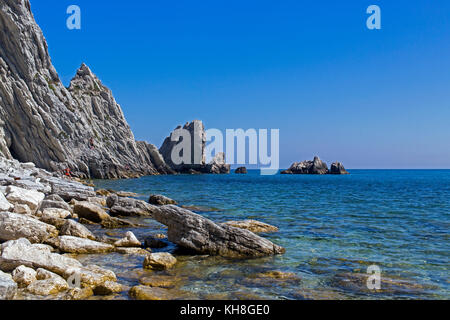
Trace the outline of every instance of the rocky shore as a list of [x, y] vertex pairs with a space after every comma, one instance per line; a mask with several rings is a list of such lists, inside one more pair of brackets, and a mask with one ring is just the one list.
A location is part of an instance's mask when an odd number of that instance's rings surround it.
[[[177, 257], [168, 252], [152, 252], [151, 247], [164, 247], [169, 244], [189, 252], [193, 255], [215, 255], [228, 259], [233, 258], [246, 259], [285, 253], [283, 248], [252, 232], [273, 232], [278, 228], [251, 220], [218, 224], [195, 213], [177, 206], [175, 201], [161, 195], [151, 195], [148, 202], [132, 198], [133, 194], [103, 190], [97, 190], [78, 181], [38, 168], [32, 163], [21, 163], [16, 160], [0, 159], [0, 299], [86, 299], [97, 296], [107, 296], [127, 290], [129, 297], [135, 299], [163, 299], [173, 297], [163, 288], [156, 288], [143, 284], [129, 289], [119, 282], [113, 271], [94, 265], [82, 263], [76, 258], [80, 255], [121, 253], [141, 255], [145, 258], [141, 269], [157, 271], [173, 268], [177, 263]], [[93, 226], [121, 230], [135, 225], [130, 217], [141, 217], [153, 219], [167, 226], [167, 234], [149, 239], [139, 239], [131, 232], [123, 232], [122, 237], [108, 237], [89, 230]]]

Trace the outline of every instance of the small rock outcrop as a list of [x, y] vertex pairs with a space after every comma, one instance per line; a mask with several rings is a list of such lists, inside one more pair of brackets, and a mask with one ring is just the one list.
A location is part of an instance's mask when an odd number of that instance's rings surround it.
[[152, 253], [146, 256], [143, 265], [144, 268], [154, 270], [163, 270], [171, 268], [177, 263], [177, 259], [172, 255], [170, 253], [164, 252], [160, 252], [158, 253]]
[[217, 255], [234, 258], [255, 257], [266, 256], [285, 253], [285, 249], [249, 231], [226, 225], [219, 225], [210, 220], [188, 210], [173, 205], [161, 206], [154, 212], [153, 217], [159, 222], [168, 227], [168, 240], [182, 247], [204, 254]]
[[349, 174], [349, 172], [344, 168], [343, 164], [339, 162], [336, 162], [332, 164], [330, 168], [330, 174]]
[[248, 172], [246, 168], [247, 167], [239, 167], [235, 170], [235, 174], [247, 174]]
[[327, 164], [320, 159], [317, 155], [312, 161], [305, 160], [305, 161], [293, 163], [290, 168], [281, 172], [281, 174], [314, 174], [318, 175], [331, 174], [349, 174], [345, 170], [342, 164], [338, 162], [333, 164], [329, 171]]

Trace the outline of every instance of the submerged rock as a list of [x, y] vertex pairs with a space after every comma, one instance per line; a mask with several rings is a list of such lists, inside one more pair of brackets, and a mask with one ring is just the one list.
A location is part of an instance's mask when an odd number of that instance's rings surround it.
[[163, 270], [171, 268], [177, 263], [177, 259], [172, 255], [170, 253], [160, 252], [158, 253], [152, 253], [146, 256], [143, 264], [144, 268], [154, 270]]
[[226, 225], [242, 229], [245, 229], [250, 231], [254, 233], [258, 233], [277, 232], [278, 228], [274, 226], [258, 221], [254, 220], [244, 220], [242, 221], [230, 221], [223, 223], [222, 224], [222, 225]]
[[144, 285], [140, 285], [134, 287], [130, 289], [129, 294], [131, 297], [137, 300], [171, 300], [175, 298], [170, 292], [169, 290], [163, 288], [143, 286]]
[[177, 207], [173, 205], [159, 207], [153, 215], [156, 220], [168, 227], [168, 240], [182, 247], [204, 254], [219, 255], [226, 257], [238, 258], [247, 257], [258, 257], [284, 253], [285, 249], [249, 231], [225, 225], [220, 225], [216, 224], [210, 220], [188, 210]]

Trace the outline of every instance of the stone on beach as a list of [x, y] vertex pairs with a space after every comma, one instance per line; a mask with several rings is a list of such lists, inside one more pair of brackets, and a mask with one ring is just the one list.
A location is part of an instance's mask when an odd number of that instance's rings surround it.
[[244, 220], [242, 221], [229, 221], [222, 223], [222, 225], [226, 225], [242, 229], [245, 229], [250, 231], [254, 233], [258, 233], [277, 232], [278, 228], [274, 226], [258, 221], [254, 220]]
[[36, 271], [36, 275], [37, 280], [33, 282], [27, 287], [27, 291], [33, 294], [38, 295], [44, 296], [53, 295], [66, 290], [70, 287], [69, 286], [66, 280], [60, 276], [54, 273], [44, 269], [40, 268]]
[[62, 252], [71, 253], [81, 254], [102, 253], [110, 252], [115, 248], [111, 245], [88, 239], [71, 236], [58, 236], [59, 242], [59, 248]]
[[56, 218], [65, 219], [70, 216], [71, 216], [71, 212], [67, 210], [59, 208], [46, 208], [48, 209], [44, 209], [42, 213], [45, 215], [54, 217]]
[[219, 255], [233, 258], [258, 257], [285, 253], [285, 249], [249, 231], [225, 225], [219, 225], [206, 218], [185, 209], [172, 205], [159, 207], [153, 215], [156, 220], [168, 227], [168, 240], [182, 247], [204, 254]]
[[169, 253], [163, 252], [159, 252], [157, 253], [152, 253], [146, 256], [143, 264], [144, 268], [154, 270], [163, 270], [171, 268], [177, 263], [177, 259], [172, 255]]
[[21, 238], [25, 238], [34, 243], [41, 243], [47, 239], [58, 235], [58, 231], [54, 226], [50, 225], [28, 216], [15, 213], [5, 212], [0, 212], [0, 240], [6, 241], [11, 240], [16, 240]]
[[156, 207], [141, 200], [135, 199], [134, 198], [120, 197], [115, 194], [109, 196], [106, 201], [108, 207], [111, 208], [111, 214], [117, 216], [151, 216], [152, 212], [154, 211]]
[[141, 245], [141, 243], [132, 232], [131, 233], [130, 231], [125, 234], [125, 237], [115, 242], [114, 245], [117, 247], [140, 247]]
[[9, 211], [14, 208], [14, 205], [9, 202], [1, 192], [0, 193], [0, 212], [3, 211]]
[[91, 231], [81, 224], [73, 220], [69, 219], [67, 219], [61, 228], [60, 231], [60, 235], [71, 236], [93, 240], [95, 240], [95, 236]]
[[81, 202], [76, 202], [74, 208], [74, 213], [75, 213], [81, 218], [83, 218], [89, 220], [93, 222], [99, 223], [110, 218], [110, 217], [99, 205], [95, 204], [85, 201], [79, 201]]
[[14, 207], [13, 212], [16, 213], [24, 215], [32, 215], [32, 211], [31, 210], [28, 206], [29, 205], [23, 204], [16, 204]]
[[139, 285], [139, 286], [132, 287], [129, 292], [129, 295], [133, 298], [137, 300], [170, 300], [174, 298], [174, 297], [170, 292], [169, 290], [162, 288]]
[[18, 287], [16, 283], [13, 279], [11, 275], [0, 271], [0, 300], [12, 300], [14, 297], [17, 291]]
[[8, 186], [6, 189], [7, 194], [6, 198], [10, 203], [15, 204], [26, 204], [31, 210], [36, 211], [40, 204], [45, 198], [45, 194], [34, 190], [28, 190], [13, 186]]
[[49, 208], [54, 208], [61, 209], [69, 211], [72, 211], [72, 209], [69, 204], [65, 203], [67, 202], [56, 200], [52, 200], [47, 198], [43, 200], [40, 206], [40, 210], [42, 210], [42, 211]]
[[105, 281], [105, 282], [95, 287], [94, 292], [95, 295], [100, 295], [105, 296], [110, 295], [121, 292], [123, 289], [122, 285], [116, 282], [112, 281]]
[[32, 283], [33, 282], [37, 280], [37, 272], [33, 269], [22, 265], [22, 266], [17, 267], [12, 273], [13, 280], [21, 287], [26, 287]]

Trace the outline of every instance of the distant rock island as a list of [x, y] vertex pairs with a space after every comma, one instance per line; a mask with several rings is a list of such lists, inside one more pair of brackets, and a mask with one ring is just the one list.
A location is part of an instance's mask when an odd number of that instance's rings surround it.
[[235, 174], [247, 174], [248, 172], [246, 168], [247, 167], [239, 167], [235, 170]]
[[315, 174], [319, 175], [328, 174], [350, 174], [345, 169], [341, 162], [337, 162], [333, 163], [329, 170], [326, 163], [322, 161], [319, 157], [315, 156], [313, 161], [307, 160], [293, 163], [290, 168], [281, 172], [281, 174]]

